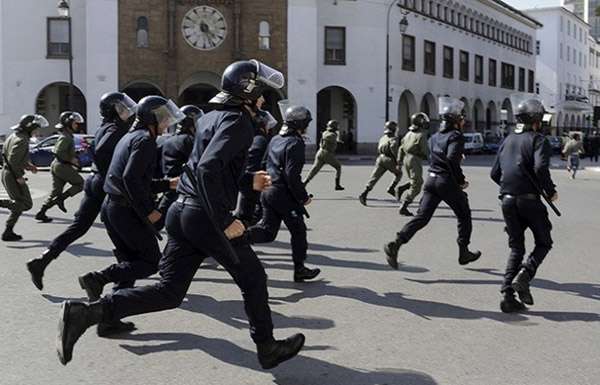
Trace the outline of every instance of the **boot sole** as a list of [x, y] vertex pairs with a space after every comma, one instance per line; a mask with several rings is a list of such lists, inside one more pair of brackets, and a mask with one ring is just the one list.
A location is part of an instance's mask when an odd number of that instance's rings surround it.
[[459, 265], [463, 266], [477, 261], [478, 260], [479, 260], [482, 255], [483, 254], [479, 253], [476, 258], [461, 261], [459, 258]]
[[261, 367], [266, 370], [275, 368], [276, 367], [280, 364], [288, 360], [289, 360], [297, 355], [303, 347], [305, 343], [305, 339], [306, 339], [304, 335], [301, 335], [301, 342], [297, 348], [289, 354], [280, 358], [280, 359], [272, 363], [267, 365], [262, 365], [261, 363]]
[[394, 270], [398, 270], [399, 268], [399, 264], [397, 260], [397, 256], [395, 257], [391, 256], [387, 245], [384, 246], [384, 251], [386, 255], [386, 260], [389, 266], [393, 268]]
[[137, 328], [132, 322], [127, 328], [111, 328], [103, 329], [99, 326], [102, 324], [98, 324], [97, 331], [97, 336], [103, 338], [109, 338], [113, 336], [118, 335], [129, 333], [138, 329]]
[[512, 283], [512, 288], [516, 291], [518, 295], [520, 300], [525, 304], [530, 306], [534, 304], [533, 298], [529, 289], [527, 289], [517, 282]]
[[92, 292], [92, 290], [88, 288], [84, 281], [83, 276], [82, 277], [78, 277], [78, 280], [81, 288], [85, 291], [88, 298], [89, 302], [94, 302], [100, 299], [100, 295], [94, 295], [96, 294]]
[[527, 309], [523, 304], [523, 306], [518, 308], [508, 307], [508, 306], [501, 303], [500, 306], [501, 311], [506, 314], [515, 313], [526, 311]]
[[58, 329], [58, 333], [56, 341], [56, 347], [59, 360], [62, 365], [66, 365], [72, 358], [72, 352], [69, 352], [69, 354], [65, 354], [65, 342], [66, 331], [69, 325], [68, 315], [70, 308], [70, 301], [66, 301], [62, 304], [59, 318]]
[[294, 282], [299, 283], [305, 282], [305, 281], [314, 279], [320, 275], [321, 271], [318, 271], [317, 273], [310, 277], [308, 277], [298, 278], [294, 277]]
[[31, 278], [32, 282], [37, 289], [41, 291], [43, 288], [43, 282], [41, 278], [41, 276], [39, 282], [36, 280], [34, 272], [31, 266], [33, 265], [33, 262], [31, 261], [26, 263], [26, 266], [31, 276]]

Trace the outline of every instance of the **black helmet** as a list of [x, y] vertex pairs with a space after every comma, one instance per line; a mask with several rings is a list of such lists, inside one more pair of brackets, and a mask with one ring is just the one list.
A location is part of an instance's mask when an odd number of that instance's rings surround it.
[[179, 124], [178, 132], [187, 133], [194, 135], [198, 130], [198, 119], [204, 115], [203, 110], [198, 107], [194, 105], [186, 105], [179, 110], [186, 116]]
[[125, 123], [131, 116], [135, 114], [135, 110], [136, 104], [127, 94], [119, 92], [112, 92], [110, 93], [105, 93], [101, 98], [99, 106], [101, 116], [107, 119], [113, 119], [118, 118]]
[[55, 129], [61, 130], [66, 129], [71, 130], [73, 121], [82, 125], [85, 121], [83, 117], [80, 113], [72, 111], [64, 111], [59, 117], [59, 123], [55, 125]]
[[327, 130], [333, 132], [338, 131], [339, 127], [339, 122], [336, 120], [330, 120], [327, 124]]
[[312, 116], [310, 112], [306, 107], [302, 106], [291, 106], [287, 108], [285, 113], [284, 120], [285, 125], [292, 129], [296, 131], [303, 132], [305, 131], [312, 120]]
[[389, 121], [385, 123], [384, 130], [384, 134], [389, 135], [393, 135], [396, 133], [397, 127], [397, 123], [394, 121]]
[[256, 115], [254, 119], [260, 134], [261, 130], [265, 134], [269, 134], [272, 129], [277, 126], [278, 122], [272, 115], [269, 111], [264, 110], [260, 109], [256, 111]]
[[147, 96], [140, 100], [137, 106], [136, 117], [137, 122], [136, 126], [140, 125], [145, 126], [151, 125], [167, 127], [176, 124], [185, 118], [185, 116], [178, 108], [173, 101], [164, 98], [160, 96]]
[[19, 124], [11, 127], [12, 130], [21, 131], [25, 132], [30, 133], [39, 128], [45, 128], [49, 126], [47, 119], [43, 116], [38, 114], [29, 114], [23, 115], [20, 119]]
[[284, 77], [282, 73], [256, 60], [251, 60], [247, 61], [240, 61], [230, 64], [225, 70], [222, 76], [221, 88], [221, 92], [209, 102], [219, 104], [226, 104], [236, 97], [238, 102], [249, 101], [255, 102], [262, 94], [265, 87], [270, 87], [280, 90], [284, 84]]
[[514, 94], [510, 96], [512, 105], [514, 109], [514, 113], [517, 123], [528, 125], [531, 125], [537, 122], [541, 122], [543, 119], [545, 111], [542, 100], [537, 95], [523, 94]]
[[418, 112], [420, 113], [413, 114], [411, 117], [411, 127], [409, 127], [409, 130], [413, 130], [417, 128], [425, 130], [428, 129], [430, 121], [429, 117], [424, 113], [422, 112]]
[[440, 131], [444, 131], [456, 128], [454, 125], [464, 119], [464, 102], [458, 99], [449, 97], [439, 97], [438, 101], [439, 113], [442, 120], [442, 124], [440, 126]]

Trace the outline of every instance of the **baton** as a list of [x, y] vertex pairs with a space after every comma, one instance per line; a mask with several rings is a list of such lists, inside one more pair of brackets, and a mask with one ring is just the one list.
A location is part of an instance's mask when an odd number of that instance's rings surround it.
[[543, 191], [539, 184], [520, 162], [516, 163], [524, 174], [525, 174], [536, 190], [543, 198], [551, 209], [553, 210], [555, 214], [559, 217], [561, 216], [561, 213], [557, 207], [550, 199], [547, 194]]

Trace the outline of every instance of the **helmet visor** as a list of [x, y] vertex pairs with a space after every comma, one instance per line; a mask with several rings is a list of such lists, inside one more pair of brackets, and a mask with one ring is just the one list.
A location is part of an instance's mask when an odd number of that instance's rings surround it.
[[70, 119], [74, 122], [80, 124], [82, 124], [86, 121], [85, 120], [81, 114], [77, 112], [72, 112], [70, 116]]
[[158, 125], [163, 127], [167, 127], [178, 123], [182, 120], [185, 119], [186, 115], [180, 111], [180, 110], [173, 101], [169, 99], [167, 103], [153, 110]]
[[125, 121], [135, 114], [136, 110], [136, 104], [127, 94], [123, 94], [123, 100], [121, 100], [114, 105], [115, 110], [121, 119], [121, 120]]
[[47, 128], [49, 125], [49, 123], [45, 117], [41, 115], [37, 114], [35, 116], [34, 114], [34, 119], [32, 123], [40, 127], [41, 128]]
[[287, 99], [282, 100], [278, 101], [278, 105], [283, 121], [285, 121], [287, 117], [286, 114], [287, 110], [290, 106], [290, 101]]
[[253, 59], [254, 60], [249, 60], [257, 66], [257, 80], [267, 86], [277, 89], [283, 88], [285, 81], [284, 75], [279, 71], [264, 64], [263, 63]]
[[447, 97], [439, 97], [438, 102], [438, 111], [440, 115], [445, 115], [449, 114], [454, 115], [461, 115], [464, 108], [464, 103], [460, 100], [455, 98]]
[[278, 122], [272, 115], [269, 111], [263, 111], [264, 113], [262, 117], [265, 127], [268, 131], [273, 129], [276, 125], [277, 127]]

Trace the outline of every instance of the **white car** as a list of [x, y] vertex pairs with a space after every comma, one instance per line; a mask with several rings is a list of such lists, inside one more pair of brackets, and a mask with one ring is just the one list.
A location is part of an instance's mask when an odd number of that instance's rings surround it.
[[483, 153], [484, 145], [483, 134], [476, 132], [473, 133], [464, 133], [463, 135], [465, 139], [465, 153]]

